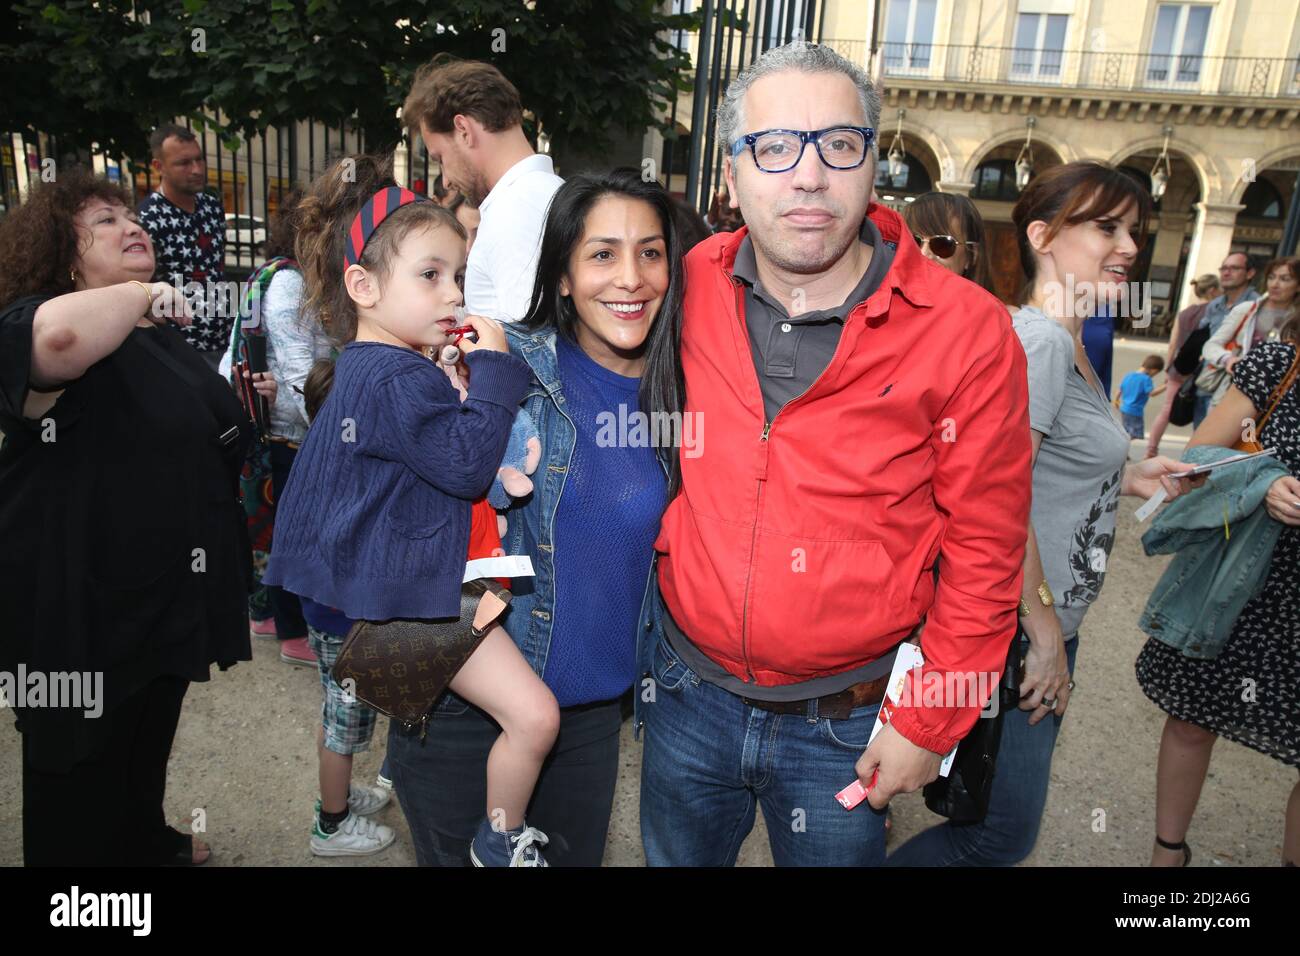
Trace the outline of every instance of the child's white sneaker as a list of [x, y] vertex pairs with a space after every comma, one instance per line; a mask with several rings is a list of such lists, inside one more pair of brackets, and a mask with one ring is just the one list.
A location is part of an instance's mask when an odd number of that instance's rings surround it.
[[388, 847], [395, 840], [395, 832], [390, 828], [375, 822], [354, 812], [350, 813], [333, 833], [324, 833], [318, 812], [310, 840], [310, 848], [313, 855], [325, 857], [365, 855], [376, 853]]
[[350, 784], [348, 806], [353, 813], [363, 816], [371, 815], [389, 804], [391, 797], [391, 791], [375, 787], [358, 784], [354, 782]]

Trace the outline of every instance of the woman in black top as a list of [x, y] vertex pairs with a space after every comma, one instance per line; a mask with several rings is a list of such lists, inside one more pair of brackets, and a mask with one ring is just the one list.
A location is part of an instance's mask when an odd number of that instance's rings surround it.
[[[11, 675], [23, 752], [24, 859], [34, 865], [202, 863], [208, 847], [166, 825], [162, 805], [167, 761], [188, 682], [208, 679], [210, 666], [251, 659], [246, 604], [251, 560], [236, 479], [253, 428], [235, 395], [162, 315], [187, 324], [189, 314], [175, 288], [150, 281], [154, 250], [121, 189], [81, 171], [61, 171], [57, 183], [42, 185], [0, 225], [0, 516], [0, 673]], [[77, 674], [58, 701], [30, 696], [34, 675]], [[257, 389], [273, 397], [274, 384], [262, 382]]]

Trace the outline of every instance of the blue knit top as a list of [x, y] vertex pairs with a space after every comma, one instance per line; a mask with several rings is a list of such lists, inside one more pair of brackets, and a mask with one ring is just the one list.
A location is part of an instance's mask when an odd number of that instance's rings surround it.
[[513, 419], [529, 384], [529, 366], [515, 355], [480, 350], [466, 355], [471, 380], [464, 404], [442, 370], [415, 351], [377, 342], [349, 343], [337, 360], [333, 387], [318, 413], [297, 456], [276, 515], [272, 554], [263, 580], [362, 620], [457, 617], [470, 531], [471, 502], [486, 492], [500, 464]]
[[625, 692], [636, 678], [634, 636], [666, 493], [666, 477], [652, 446], [627, 447], [638, 410], [638, 380], [607, 370], [562, 336], [557, 336], [556, 352], [565, 410], [577, 428], [573, 455], [555, 513], [554, 558], [556, 588], [554, 623], [543, 677], [562, 707], [611, 699]]

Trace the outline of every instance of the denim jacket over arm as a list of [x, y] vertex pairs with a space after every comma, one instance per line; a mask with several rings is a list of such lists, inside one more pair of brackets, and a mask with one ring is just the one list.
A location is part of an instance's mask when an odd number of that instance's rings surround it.
[[[1142, 540], [1147, 555], [1175, 553], [1175, 557], [1157, 584], [1138, 623], [1146, 634], [1196, 659], [1214, 659], [1222, 650], [1242, 609], [1262, 589], [1282, 527], [1262, 506], [1268, 489], [1277, 478], [1290, 474], [1286, 466], [1270, 455], [1212, 472], [1204, 486], [1173, 501], [1158, 515]], [[1190, 448], [1183, 459], [1191, 464], [1206, 464], [1237, 453], [1232, 449], [1208, 445]]]
[[[523, 403], [538, 429], [543, 453], [533, 477], [534, 491], [527, 497], [515, 500], [506, 512], [507, 530], [501, 542], [507, 555], [529, 555], [535, 572], [533, 577], [516, 577], [511, 581], [512, 600], [501, 622], [539, 678], [544, 673], [549, 652], [555, 603], [554, 521], [576, 443], [576, 428], [566, 412], [556, 353], [556, 332], [552, 330], [531, 333], [512, 323], [504, 324], [511, 351], [529, 365], [532, 375]], [[437, 706], [438, 713], [461, 714], [469, 708], [466, 702], [448, 690]], [[650, 584], [656, 576], [652, 560], [639, 621], [644, 623], [653, 603]], [[646, 632], [639, 626], [638, 637]]]

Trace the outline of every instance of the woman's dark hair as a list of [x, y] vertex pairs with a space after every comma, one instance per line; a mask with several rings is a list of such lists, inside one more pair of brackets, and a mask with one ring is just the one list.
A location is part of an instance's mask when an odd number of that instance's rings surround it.
[[675, 226], [680, 242], [683, 256], [696, 245], [711, 236], [712, 232], [708, 224], [695, 207], [680, 197], [673, 196], [671, 199], [674, 211]]
[[296, 186], [280, 197], [275, 214], [270, 217], [267, 236], [262, 249], [263, 255], [267, 260], [279, 257], [293, 258], [299, 216], [298, 207], [303, 195], [302, 187]]
[[[297, 207], [297, 233], [294, 246], [297, 260], [303, 273], [306, 292], [303, 311], [314, 316], [337, 344], [345, 344], [356, 337], [357, 311], [344, 285], [343, 278], [347, 233], [356, 214], [378, 190], [397, 185], [393, 177], [391, 156], [360, 155], [338, 159], [309, 185]], [[462, 240], [466, 238], [465, 229], [450, 212], [433, 202], [417, 202], [402, 206], [388, 216], [373, 233], [362, 254], [360, 264], [384, 281], [404, 237], [418, 229], [442, 226], [453, 230]]]
[[1152, 200], [1145, 187], [1126, 173], [1110, 165], [1093, 161], [1076, 161], [1047, 169], [1032, 179], [1021, 194], [1012, 211], [1012, 218], [1016, 227], [1021, 264], [1031, 286], [1036, 276], [1035, 254], [1027, 233], [1029, 223], [1042, 220], [1049, 226], [1044, 240], [1050, 242], [1062, 229], [1134, 207], [1137, 213], [1134, 239], [1140, 248], [1145, 241], [1152, 209]]
[[124, 188], [95, 175], [83, 166], [60, 169], [56, 181], [35, 184], [25, 202], [8, 213], [0, 224], [0, 308], [25, 296], [39, 294], [60, 295], [74, 291], [70, 273], [78, 256], [78, 235], [75, 226], [75, 216], [90, 201], [96, 199], [133, 209], [133, 202]]
[[[646, 340], [645, 361], [639, 392], [641, 408], [646, 414], [683, 412], [685, 389], [680, 359], [681, 307], [683, 286], [682, 251], [671, 196], [655, 181], [643, 181], [639, 170], [624, 167], [603, 173], [583, 173], [567, 179], [551, 200], [543, 233], [530, 309], [521, 325], [531, 333], [550, 329], [576, 343], [577, 312], [571, 298], [560, 294], [561, 280], [568, 274], [571, 258], [582, 237], [588, 214], [599, 200], [609, 195], [645, 202], [655, 210], [663, 232], [669, 268], [669, 286]], [[679, 483], [679, 449], [659, 451], [671, 463], [670, 501]]]
[[324, 403], [334, 382], [335, 360], [331, 358], [316, 360], [304, 381], [303, 392], [304, 404], [309, 422], [314, 420], [320, 408]]
[[973, 249], [968, 247], [966, 266], [962, 275], [996, 296], [988, 260], [989, 255], [982, 218], [975, 205], [968, 197], [958, 194], [931, 192], [918, 197], [903, 209], [903, 218], [913, 233], [926, 236], [954, 234], [957, 240], [974, 244]]

